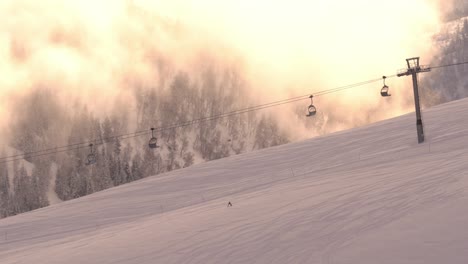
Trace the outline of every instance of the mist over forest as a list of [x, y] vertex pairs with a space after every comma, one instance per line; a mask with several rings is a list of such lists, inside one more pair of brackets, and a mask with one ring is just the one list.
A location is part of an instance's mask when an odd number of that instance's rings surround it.
[[[10, 63], [0, 68], [9, 76], [0, 82], [2, 87], [0, 112], [3, 116], [1, 157], [19, 156], [0, 160], [0, 218], [36, 209], [53, 203], [80, 197], [115, 186], [203, 162], [270, 147], [367, 124], [410, 111], [412, 99], [396, 97], [384, 102], [379, 96], [380, 83], [375, 84], [371, 95], [360, 95], [370, 91], [332, 95], [316, 100], [319, 110], [314, 118], [305, 117], [309, 101], [198, 122], [192, 125], [178, 126], [200, 118], [214, 116], [272, 101], [288, 98], [317, 90], [321, 81], [315, 81], [309, 85], [285, 84], [286, 89], [278, 90], [274, 73], [270, 76], [272, 80], [258, 73], [246, 54], [217, 38], [205, 35], [198, 29], [180, 21], [155, 14], [129, 1], [115, 1], [119, 4], [91, 9], [76, 3], [60, 4], [48, 7], [32, 4], [0, 4], [0, 14], [8, 15], [7, 23], [0, 27], [3, 37], [1, 57]], [[427, 106], [466, 96], [467, 86], [466, 71], [448, 71], [424, 80], [426, 92], [423, 99]], [[464, 51], [468, 29], [465, 22], [458, 33], [447, 37], [447, 43], [434, 58], [437, 63], [468, 59]], [[455, 8], [446, 14], [447, 20], [453, 21], [466, 15], [466, 3], [455, 1]], [[147, 143], [151, 137], [150, 128], [174, 128], [156, 131], [159, 148], [150, 150]], [[87, 167], [87, 157], [91, 150], [87, 143], [93, 142], [96, 164]], [[408, 83], [395, 83], [393, 87], [403, 95], [412, 94], [404, 91]], [[438, 83], [448, 84], [451, 92], [447, 94]], [[40, 21], [31, 18], [30, 13], [42, 14]], [[348, 81], [337, 77], [332, 83], [341, 84]], [[320, 74], [312, 74], [307, 78], [320, 79]], [[107, 10], [102, 17], [99, 11]]]
[[[456, 0], [451, 8], [444, 14], [443, 19], [446, 23], [439, 34], [435, 35], [434, 40], [434, 44], [438, 46], [438, 51], [433, 60], [432, 65], [447, 65], [464, 62], [468, 61], [468, 2], [460, 0]], [[428, 106], [460, 99], [468, 96], [468, 65], [462, 65], [455, 67], [450, 67], [434, 70], [427, 76], [423, 79], [422, 86], [424, 90], [423, 99]]]

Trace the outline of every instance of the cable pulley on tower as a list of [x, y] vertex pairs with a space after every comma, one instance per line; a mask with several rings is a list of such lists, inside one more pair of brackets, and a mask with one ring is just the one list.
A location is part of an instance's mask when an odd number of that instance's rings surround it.
[[385, 79], [388, 77], [384, 76], [382, 77], [383, 79], [383, 83], [384, 85], [381, 90], [381, 96], [383, 97], [387, 97], [392, 95], [390, 94], [389, 93], [389, 88], [385, 83]]
[[157, 139], [154, 135], [154, 129], [156, 128], [151, 128], [152, 135], [151, 139], [150, 139], [148, 144], [150, 148], [155, 149], [153, 148], [158, 148], [161, 147], [157, 145]]
[[87, 165], [91, 165], [96, 163], [96, 156], [93, 149], [93, 144], [91, 144], [89, 145], [90, 149], [90, 152], [87, 157], [86, 164]]
[[310, 95], [309, 98], [311, 99], [311, 103], [308, 108], [308, 114], [305, 116], [309, 117], [314, 116], [316, 113], [316, 108], [313, 104], [313, 95]]

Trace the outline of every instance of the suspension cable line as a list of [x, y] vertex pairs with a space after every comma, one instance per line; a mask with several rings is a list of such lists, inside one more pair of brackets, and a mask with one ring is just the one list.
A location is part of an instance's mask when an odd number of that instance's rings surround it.
[[[89, 147], [89, 144], [93, 144], [97, 145], [117, 139], [126, 139], [138, 137], [150, 134], [150, 131], [145, 130], [143, 131], [137, 131], [130, 133], [116, 135], [105, 138], [97, 138], [92, 140], [70, 144], [62, 146], [40, 150], [33, 151], [4, 157], [0, 157], [0, 164], [24, 159], [26, 157], [30, 158], [37, 157], [81, 149]], [[223, 113], [205, 117], [203, 117], [180, 123], [172, 124], [168, 126], [155, 128], [154, 131], [158, 132], [199, 124], [205, 122], [237, 115], [260, 110], [277, 106], [291, 103], [311, 98], [309, 93], [308, 94], [271, 102]], [[382, 80], [379, 78], [352, 84], [315, 92], [313, 96], [320, 96], [373, 83]], [[395, 77], [396, 75], [388, 76], [386, 77], [389, 78]]]

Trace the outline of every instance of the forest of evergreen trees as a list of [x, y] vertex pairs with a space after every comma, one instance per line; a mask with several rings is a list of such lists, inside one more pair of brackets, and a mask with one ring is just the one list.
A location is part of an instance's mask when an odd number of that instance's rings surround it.
[[[91, 112], [87, 106], [79, 101], [73, 102], [71, 108], [56, 95], [53, 89], [40, 88], [22, 98], [15, 107], [16, 118], [11, 125], [11, 139], [10, 146], [23, 153], [96, 140], [96, 151], [97, 163], [90, 166], [85, 165], [89, 149], [83, 148], [37, 157], [25, 157], [26, 162], [0, 163], [0, 216], [4, 217], [32, 210], [49, 205], [48, 194], [53, 177], [55, 177], [55, 192], [61, 200], [69, 200], [146, 177], [190, 166], [197, 162], [212, 160], [221, 158], [255, 149], [260, 149], [288, 142], [288, 136], [279, 129], [276, 119], [264, 114], [249, 113], [211, 120], [198, 124], [157, 132], [159, 149], [150, 149], [148, 145], [149, 135], [125, 139], [121, 138], [107, 140], [114, 136], [139, 131], [148, 130], [152, 127], [165, 127], [208, 116], [243, 108], [252, 104], [248, 102], [248, 88], [237, 71], [225, 68], [208, 67], [200, 76], [190, 76], [186, 73], [180, 72], [171, 79], [167, 87], [132, 87], [134, 96], [127, 100], [134, 102], [131, 106], [121, 105], [119, 111], [103, 117]], [[28, 166], [33, 168], [31, 172], [27, 171]]]
[[442, 4], [446, 6], [450, 6], [451, 7], [447, 10], [446, 14], [443, 14], [443, 21], [447, 22], [457, 20], [461, 18], [466, 17], [468, 16], [468, 2], [465, 1], [467, 0], [452, 0], [451, 6], [450, 3], [442, 2]]
[[[468, 65], [460, 65], [460, 66], [435, 69], [431, 73], [424, 76], [422, 88], [423, 89], [422, 98], [424, 104], [428, 106], [446, 102], [463, 98], [468, 96]], [[441, 37], [442, 46], [430, 65], [446, 65], [468, 61], [468, 2], [456, 0], [452, 10], [445, 16], [445, 20], [455, 24], [454, 32], [446, 33]]]

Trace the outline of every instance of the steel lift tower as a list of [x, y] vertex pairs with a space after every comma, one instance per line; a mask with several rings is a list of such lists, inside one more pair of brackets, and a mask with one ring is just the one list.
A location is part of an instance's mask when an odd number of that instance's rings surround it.
[[416, 112], [416, 125], [417, 129], [418, 143], [424, 142], [424, 135], [422, 119], [421, 115], [419, 95], [418, 86], [418, 81], [417, 77], [418, 73], [423, 72], [427, 72], [431, 71], [431, 68], [424, 66], [420, 66], [419, 61], [419, 57], [410, 58], [406, 59], [408, 68], [400, 71], [397, 74], [398, 77], [407, 76], [411, 75], [413, 82], [414, 96]]

